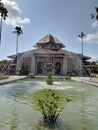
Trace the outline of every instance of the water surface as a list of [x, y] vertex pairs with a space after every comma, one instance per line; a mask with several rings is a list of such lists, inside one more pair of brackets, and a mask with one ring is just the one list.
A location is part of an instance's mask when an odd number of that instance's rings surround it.
[[[68, 82], [64, 81], [57, 81], [51, 86], [47, 85], [44, 81], [40, 81], [34, 80], [32, 81], [21, 81], [14, 83], [9, 84], [0, 86], [0, 130], [40, 130], [42, 129], [38, 127], [38, 121], [41, 117], [41, 113], [35, 109], [34, 108], [31, 101], [32, 99], [30, 98], [36, 91], [44, 89], [48, 89], [50, 88], [55, 90], [56, 89], [63, 92], [61, 93], [67, 96], [65, 97], [69, 97], [72, 98], [72, 102], [66, 103], [64, 108], [60, 116], [63, 122], [63, 126], [58, 130], [98, 130], [98, 88], [82, 83], [73, 81]], [[42, 130], [47, 130], [46, 128]]]

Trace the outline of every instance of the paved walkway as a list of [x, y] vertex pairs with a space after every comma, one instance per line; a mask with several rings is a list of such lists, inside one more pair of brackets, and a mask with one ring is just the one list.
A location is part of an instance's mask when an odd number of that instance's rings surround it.
[[72, 80], [83, 82], [94, 86], [97, 87], [98, 87], [98, 78], [94, 77], [71, 77]]
[[12, 75], [14, 76], [9, 76], [9, 78], [0, 80], [0, 85], [2, 85], [12, 82], [22, 79], [27, 78], [27, 76], [22, 76]]

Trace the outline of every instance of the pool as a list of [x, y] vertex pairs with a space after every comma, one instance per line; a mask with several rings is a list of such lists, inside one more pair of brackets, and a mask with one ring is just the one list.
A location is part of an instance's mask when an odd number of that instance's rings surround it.
[[31, 81], [20, 81], [13, 83], [12, 83], [5, 85], [0, 86], [0, 130], [48, 130], [48, 128], [41, 128], [38, 126], [38, 122], [41, 117], [41, 113], [33, 107], [33, 103], [30, 98], [35, 92], [45, 89], [57, 90], [61, 92], [67, 97], [69, 97], [73, 100], [70, 102], [66, 103], [60, 115], [60, 119], [61, 119], [63, 123], [61, 127], [57, 130], [98, 130], [98, 88], [90, 85], [74, 81], [55, 81], [53, 85], [47, 85], [45, 81], [33, 80]]

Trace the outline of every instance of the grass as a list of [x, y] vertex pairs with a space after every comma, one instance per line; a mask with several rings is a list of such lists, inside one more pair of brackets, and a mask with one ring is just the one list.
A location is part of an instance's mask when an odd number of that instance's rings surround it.
[[96, 74], [96, 78], [98, 78], [98, 74]]
[[9, 77], [5, 74], [0, 73], [0, 80], [8, 78]]

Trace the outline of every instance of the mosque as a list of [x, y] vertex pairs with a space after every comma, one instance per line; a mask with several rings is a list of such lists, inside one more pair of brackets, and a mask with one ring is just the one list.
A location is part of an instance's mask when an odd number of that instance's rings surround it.
[[45, 75], [49, 72], [50, 72], [54, 75], [64, 75], [69, 74], [74, 72], [75, 73], [78, 75], [82, 75], [81, 74], [85, 68], [84, 66], [85, 66], [87, 60], [91, 58], [87, 56], [82, 56], [81, 54], [73, 53], [75, 52], [68, 51], [62, 48], [65, 48], [65, 45], [55, 37], [53, 35], [49, 34], [45, 36], [34, 45], [34, 47], [37, 49], [32, 49], [32, 50], [21, 53], [18, 53], [17, 58], [17, 64], [16, 66], [16, 61], [15, 59], [16, 55], [7, 56], [9, 57], [7, 58], [11, 58], [13, 62], [10, 63], [10, 65], [9, 69], [11, 70], [17, 66], [19, 67], [17, 68], [22, 67], [23, 64], [26, 68], [26, 71], [29, 72], [34, 73], [36, 75]]

